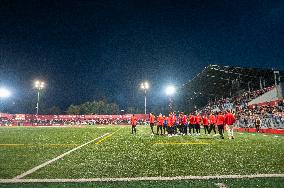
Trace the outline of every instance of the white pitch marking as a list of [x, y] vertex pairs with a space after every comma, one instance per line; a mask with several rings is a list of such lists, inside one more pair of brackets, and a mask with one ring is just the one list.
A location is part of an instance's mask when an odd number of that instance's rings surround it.
[[103, 182], [132, 181], [160, 181], [181, 180], [200, 180], [221, 179], [233, 179], [254, 178], [268, 178], [279, 177], [284, 178], [284, 174], [254, 174], [250, 175], [226, 175], [206, 176], [185, 176], [165, 177], [142, 177], [110, 178], [93, 178], [85, 179], [87, 178], [77, 179], [14, 179], [0, 179], [0, 183], [55, 183], [76, 182]]
[[280, 137], [276, 135], [273, 137], [277, 138]]
[[269, 136], [264, 134], [263, 134], [263, 136]]
[[56, 160], [60, 159], [74, 151], [75, 151], [87, 145], [104, 137], [108, 135], [110, 133], [105, 133], [105, 134], [88, 142], [81, 145], [58, 156], [57, 157], [50, 160], [31, 169], [13, 178], [15, 180], [22, 178], [40, 169], [41, 168], [42, 168], [53, 162], [58, 161]]
[[220, 188], [227, 188], [227, 186], [223, 183], [216, 183], [215, 185], [219, 187]]

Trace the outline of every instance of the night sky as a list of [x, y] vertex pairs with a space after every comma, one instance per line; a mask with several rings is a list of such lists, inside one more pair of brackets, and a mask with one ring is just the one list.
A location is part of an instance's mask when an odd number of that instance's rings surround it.
[[209, 64], [233, 65], [237, 66], [284, 69], [284, 1], [263, 0], [257, 1], [251, 0], [237, 1], [167, 0], [143, 0], [139, 1], [131, 0], [119, 0], [75, 1], [71, 0], [27, 1], [0, 0], [0, 84], [11, 89], [13, 94], [8, 105], [14, 104], [13, 112], [30, 112], [28, 107], [34, 102], [36, 94], [32, 84], [35, 79], [43, 79], [47, 84], [43, 98], [47, 105], [58, 105], [63, 109], [72, 103], [77, 104], [90, 100], [106, 99], [111, 102], [117, 102], [123, 109], [128, 106], [143, 105], [143, 92], [139, 90], [139, 83], [144, 80], [148, 80], [152, 86], [149, 92], [149, 105], [151, 109], [165, 101], [164, 87], [170, 83], [180, 86], [193, 77]]

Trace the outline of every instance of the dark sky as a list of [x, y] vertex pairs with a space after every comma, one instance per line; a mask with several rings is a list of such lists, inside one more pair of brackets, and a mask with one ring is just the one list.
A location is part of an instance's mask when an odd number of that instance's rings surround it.
[[[143, 80], [148, 80], [151, 85], [149, 101], [152, 106], [158, 103], [162, 103], [165, 95], [163, 89], [169, 82], [179, 86], [189, 80], [209, 64], [233, 65], [251, 67], [272, 68], [284, 70], [284, 1], [262, 0], [257, 1], [251, 0], [237, 1], [229, 0], [225, 1], [179, 0], [143, 0], [139, 1], [131, 0], [96, 0], [91, 1], [83, 0], [27, 1], [0, 0], [0, 82], [13, 91], [13, 101], [30, 103], [35, 97], [35, 92], [32, 87], [34, 80], [39, 78], [47, 81], [47, 87], [44, 94], [44, 100], [49, 105], [58, 105], [63, 108], [72, 103], [76, 104], [89, 100], [104, 98], [117, 103], [123, 108], [143, 103], [143, 94], [139, 89], [139, 83]], [[18, 112], [25, 112], [21, 107], [17, 107]]]

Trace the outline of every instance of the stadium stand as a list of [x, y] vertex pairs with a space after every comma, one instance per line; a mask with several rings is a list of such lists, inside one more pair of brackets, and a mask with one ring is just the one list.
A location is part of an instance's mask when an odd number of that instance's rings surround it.
[[182, 87], [182, 95], [185, 100], [183, 102], [186, 107], [192, 107], [189, 109], [182, 109], [185, 111], [196, 111], [204, 113], [223, 111], [229, 109], [235, 113], [238, 120], [237, 123], [238, 127], [245, 128], [250, 128], [255, 127], [255, 121], [258, 116], [261, 120], [261, 127], [263, 128], [284, 129], [283, 97], [282, 95], [283, 91], [282, 84], [279, 78], [284, 76], [283, 72], [266, 69], [257, 69], [226, 66], [210, 65]]
[[[230, 97], [239, 96], [243, 94], [247, 91], [249, 92], [252, 91], [260, 90], [264, 88], [268, 88], [269, 86], [280, 85], [280, 77], [283, 77], [284, 73], [283, 72], [275, 71], [268, 69], [264, 69], [246, 68], [227, 66], [213, 65], [209, 65], [203, 69], [202, 72], [197, 75], [191, 80], [184, 84], [181, 90], [181, 94], [185, 100], [184, 102], [190, 103], [194, 102], [197, 107], [203, 106], [208, 103], [209, 100], [213, 100]], [[202, 99], [202, 103], [201, 100], [198, 99]]]

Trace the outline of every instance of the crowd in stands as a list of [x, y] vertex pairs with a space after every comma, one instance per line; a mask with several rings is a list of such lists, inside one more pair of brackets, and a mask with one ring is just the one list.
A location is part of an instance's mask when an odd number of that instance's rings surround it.
[[[129, 120], [121, 119], [118, 118], [116, 119], [99, 118], [90, 120], [78, 119], [63, 120], [63, 119], [43, 120], [35, 120], [37, 119], [29, 120], [19, 120], [3, 118], [0, 118], [0, 126], [13, 126], [11, 125], [23, 126], [27, 125], [32, 126], [42, 126], [61, 125], [114, 125], [125, 124], [129, 124]], [[143, 120], [138, 120], [137, 124], [143, 124]]]
[[284, 128], [284, 121], [283, 102], [280, 102], [274, 105], [264, 105], [260, 106], [256, 105], [248, 106], [248, 102], [269, 91], [273, 89], [273, 87], [268, 87], [266, 88], [249, 92], [245, 92], [241, 95], [230, 98], [221, 99], [213, 102], [209, 102], [205, 107], [201, 109], [201, 112], [206, 113], [210, 111], [216, 112], [221, 111], [228, 109], [232, 110], [235, 114], [237, 118], [237, 125], [240, 127], [245, 127], [249, 128], [254, 127], [257, 120], [260, 119], [262, 128]]

